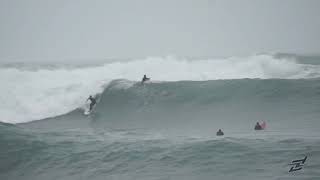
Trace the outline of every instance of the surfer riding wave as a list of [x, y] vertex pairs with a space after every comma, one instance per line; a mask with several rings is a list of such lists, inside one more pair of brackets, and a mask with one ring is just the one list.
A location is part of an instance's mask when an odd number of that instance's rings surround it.
[[90, 104], [89, 111], [91, 111], [93, 107], [96, 103], [96, 102], [95, 98], [94, 98], [90, 95], [88, 99], [87, 100], [87, 101], [90, 100]]

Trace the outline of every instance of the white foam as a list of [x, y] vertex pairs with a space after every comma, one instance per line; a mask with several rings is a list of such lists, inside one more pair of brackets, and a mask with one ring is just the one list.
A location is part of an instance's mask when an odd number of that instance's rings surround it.
[[[1, 84], [0, 93], [0, 111], [1, 117], [0, 121], [12, 123], [24, 122], [34, 120], [60, 115], [82, 106], [89, 95], [98, 93], [103, 91], [104, 86], [114, 79], [127, 79], [133, 81], [140, 81], [144, 73], [151, 77], [153, 81], [205, 80], [224, 79], [255, 78], [282, 78], [286, 79], [297, 78], [307, 78], [319, 76], [319, 66], [299, 64], [292, 60], [280, 59], [276, 59], [268, 55], [257, 55], [243, 58], [235, 57], [226, 59], [206, 60], [194, 60], [178, 59], [174, 57], [156, 57], [124, 62], [114, 62], [99, 66], [85, 68], [63, 69], [65, 68], [49, 69], [40, 69], [36, 70], [19, 68], [0, 68], [0, 80]], [[124, 81], [122, 88], [127, 88], [133, 84]]]

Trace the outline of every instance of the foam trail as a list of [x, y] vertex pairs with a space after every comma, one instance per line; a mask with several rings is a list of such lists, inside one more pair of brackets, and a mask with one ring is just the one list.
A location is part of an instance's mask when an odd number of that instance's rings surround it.
[[[319, 77], [320, 66], [312, 65], [300, 64], [294, 61], [285, 59], [277, 59], [269, 55], [257, 55], [243, 58], [235, 57], [226, 59], [208, 60], [194, 60], [178, 59], [174, 57], [169, 57], [163, 58], [159, 57], [136, 60], [125, 62], [114, 62], [98, 66], [94, 66], [83, 68], [61, 68], [45, 69], [37, 68], [36, 70], [10, 67], [0, 67], [0, 80], [1, 84], [0, 95], [0, 111], [1, 117], [0, 121], [14, 123], [23, 122], [45, 118], [63, 114], [68, 112], [83, 105], [88, 95], [102, 92], [105, 86], [113, 79], [126, 79], [134, 81], [139, 81], [144, 73], [156, 81], [171, 81], [190, 80], [195, 81], [223, 79], [261, 78], [263, 79], [274, 78], [289, 79], [310, 78]], [[133, 84], [127, 83], [125, 87], [129, 87]]]

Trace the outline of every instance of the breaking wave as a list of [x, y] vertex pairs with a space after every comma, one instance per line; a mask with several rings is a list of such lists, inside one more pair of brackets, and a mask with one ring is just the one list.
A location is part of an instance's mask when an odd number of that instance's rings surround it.
[[266, 79], [307, 79], [320, 77], [320, 65], [310, 64], [304, 64], [292, 58], [279, 58], [269, 55], [256, 55], [248, 57], [233, 57], [224, 59], [190, 60], [172, 57], [166, 57], [164, 58], [156, 57], [138, 60], [126, 61], [116, 61], [101, 65], [76, 67], [52, 66], [30, 68], [22, 65], [1, 66], [0, 71], [0, 80], [2, 83], [0, 93], [0, 114], [2, 115], [0, 121], [4, 122], [15, 123], [24, 122], [62, 115], [82, 106], [88, 95], [102, 93], [109, 83], [116, 79], [127, 79], [126, 83], [117, 84], [123, 86], [130, 86], [141, 79], [142, 75], [146, 74], [151, 77], [154, 82], [185, 81], [200, 81], [253, 78]]

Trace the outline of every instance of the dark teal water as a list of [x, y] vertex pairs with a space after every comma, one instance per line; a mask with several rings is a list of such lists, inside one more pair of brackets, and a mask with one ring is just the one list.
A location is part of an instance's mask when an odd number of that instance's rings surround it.
[[[129, 86], [132, 82], [125, 80], [117, 80], [110, 83], [103, 93], [99, 95], [99, 101], [93, 113], [89, 116], [83, 115], [83, 110], [77, 109], [67, 114], [38, 121], [13, 125], [0, 123], [0, 179], [10, 180], [77, 179], [158, 179], [260, 179], [264, 180], [277, 179], [320, 179], [320, 121], [320, 79], [312, 79], [285, 80], [277, 79], [240, 79], [234, 80], [164, 82], [141, 85], [137, 83]], [[303, 158], [308, 157], [302, 170], [294, 172], [288, 172], [291, 167], [290, 161]], [[253, 127], [256, 122], [263, 120], [267, 122], [267, 129], [263, 131], [254, 131]], [[225, 133], [225, 137], [216, 137], [215, 133], [220, 127]]]

